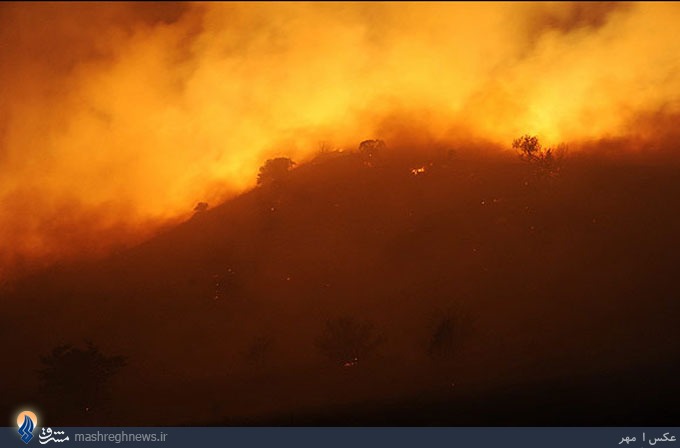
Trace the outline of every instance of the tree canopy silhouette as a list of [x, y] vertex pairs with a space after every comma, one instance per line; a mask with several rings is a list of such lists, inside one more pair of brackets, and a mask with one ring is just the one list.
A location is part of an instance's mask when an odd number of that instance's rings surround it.
[[555, 148], [542, 146], [537, 136], [525, 135], [514, 140], [512, 144], [512, 148], [518, 151], [521, 159], [531, 164], [535, 169], [538, 175], [552, 177], [556, 177], [561, 169], [566, 149], [562, 144]]
[[277, 182], [286, 177], [295, 164], [290, 158], [282, 157], [267, 160], [264, 165], [260, 167], [257, 182], [258, 185], [262, 185]]
[[365, 140], [360, 143], [358, 150], [359, 154], [366, 164], [371, 165], [381, 156], [387, 146], [383, 140], [375, 139], [377, 140]]

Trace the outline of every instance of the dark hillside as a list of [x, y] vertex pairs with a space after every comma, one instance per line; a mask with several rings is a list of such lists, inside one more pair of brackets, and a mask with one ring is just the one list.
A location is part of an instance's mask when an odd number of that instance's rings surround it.
[[[677, 423], [679, 391], [674, 382], [680, 363], [678, 248], [680, 172], [674, 165], [616, 163], [595, 156], [575, 155], [565, 161], [559, 176], [544, 177], [514, 155], [478, 156], [450, 152], [420, 158], [387, 151], [369, 161], [358, 153], [328, 153], [298, 167], [277, 182], [260, 186], [224, 204], [196, 213], [192, 219], [134, 248], [96, 262], [56, 266], [18, 281], [2, 292], [2, 355], [13, 367], [2, 372], [4, 408], [23, 400], [35, 404], [55, 426], [86, 422], [110, 425], [199, 424], [562, 425], [617, 424], [621, 418], [628, 425]], [[109, 400], [92, 399], [92, 406], [67, 408], [53, 403], [70, 400], [68, 389], [49, 394], [39, 388], [40, 357], [62, 343], [82, 346], [84, 340], [91, 340], [105, 354], [126, 356], [127, 364], [111, 377]]]

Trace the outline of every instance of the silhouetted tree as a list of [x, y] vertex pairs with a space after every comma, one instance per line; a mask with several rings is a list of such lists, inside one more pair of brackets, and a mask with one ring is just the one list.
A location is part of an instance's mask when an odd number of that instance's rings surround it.
[[515, 149], [520, 152], [520, 157], [525, 160], [531, 160], [536, 157], [542, 151], [542, 147], [537, 137], [534, 136], [525, 135], [521, 137], [514, 140], [512, 144], [513, 149]]
[[514, 140], [512, 144], [512, 148], [518, 151], [521, 159], [531, 164], [534, 168], [537, 175], [541, 176], [554, 177], [558, 175], [561, 169], [566, 151], [565, 145], [560, 145], [555, 148], [544, 148], [541, 144], [536, 136], [525, 135]]
[[326, 357], [335, 363], [342, 365], [356, 365], [359, 360], [363, 359], [371, 353], [380, 342], [380, 338], [376, 334], [372, 324], [359, 322], [352, 318], [346, 317], [327, 320], [324, 330], [316, 342], [318, 348]]
[[51, 353], [40, 358], [44, 367], [38, 371], [41, 395], [54, 405], [61, 412], [69, 416], [84, 416], [106, 407], [111, 397], [110, 380], [120, 369], [126, 365], [126, 358], [122, 356], [108, 356], [104, 354], [91, 342], [87, 342], [85, 349], [76, 348], [69, 345], [64, 345], [54, 348]]
[[358, 151], [361, 157], [367, 165], [372, 166], [375, 162], [382, 154], [386, 147], [384, 141], [380, 140], [366, 140], [361, 142], [359, 146]]
[[260, 168], [257, 180], [257, 184], [260, 185], [277, 182], [286, 177], [295, 164], [290, 158], [281, 157], [267, 160], [264, 165]]

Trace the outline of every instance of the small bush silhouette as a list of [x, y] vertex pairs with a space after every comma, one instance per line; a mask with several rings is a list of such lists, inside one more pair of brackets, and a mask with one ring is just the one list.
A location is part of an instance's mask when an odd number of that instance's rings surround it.
[[328, 359], [337, 364], [346, 366], [355, 365], [361, 360], [372, 353], [379, 343], [380, 339], [376, 334], [372, 324], [360, 322], [348, 317], [327, 320], [324, 330], [316, 342], [319, 349]]
[[290, 158], [281, 157], [267, 160], [264, 165], [260, 168], [256, 184], [261, 185], [279, 182], [287, 176], [295, 164]]

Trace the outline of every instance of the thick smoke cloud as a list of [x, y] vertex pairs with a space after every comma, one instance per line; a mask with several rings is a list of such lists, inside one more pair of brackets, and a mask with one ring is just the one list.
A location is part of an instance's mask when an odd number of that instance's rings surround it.
[[322, 141], [351, 149], [363, 138], [405, 138], [403, 130], [418, 134], [413, 141], [457, 142], [479, 138], [503, 146], [519, 134], [535, 133], [548, 142], [564, 142], [596, 152], [599, 140], [620, 141], [620, 151], [669, 145], [680, 98], [680, 41], [676, 29], [680, 19], [680, 5], [672, 3], [499, 3], [335, 3], [247, 4], [101, 3], [87, 4], [1, 4], [0, 9], [0, 218], [0, 278], [21, 265], [96, 253], [139, 240], [168, 220], [185, 218], [197, 201], [216, 202], [253, 185], [258, 166], [268, 157], [282, 154], [300, 160], [313, 156]]

